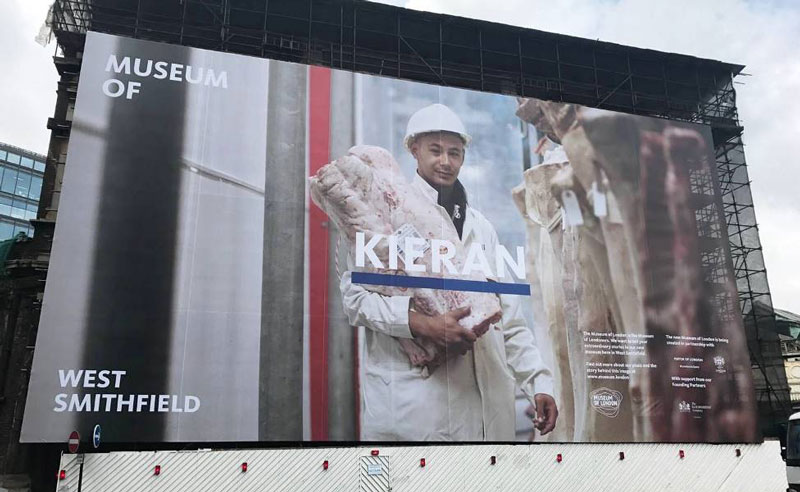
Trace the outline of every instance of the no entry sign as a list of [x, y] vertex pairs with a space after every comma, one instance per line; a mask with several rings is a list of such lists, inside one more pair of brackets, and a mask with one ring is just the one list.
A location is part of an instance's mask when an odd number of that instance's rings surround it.
[[68, 448], [70, 453], [77, 453], [79, 447], [80, 437], [79, 433], [73, 430], [69, 436], [68, 443]]

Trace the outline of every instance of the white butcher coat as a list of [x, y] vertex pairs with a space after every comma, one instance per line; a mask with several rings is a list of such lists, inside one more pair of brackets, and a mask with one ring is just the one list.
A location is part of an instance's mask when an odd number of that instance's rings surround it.
[[[409, 296], [386, 297], [352, 284], [349, 270], [342, 276], [340, 284], [345, 312], [351, 325], [367, 327], [362, 358], [361, 403], [361, 440], [370, 441], [510, 441], [515, 439], [515, 382], [530, 400], [538, 393], [553, 395], [552, 373], [544, 364], [522, 314], [520, 303], [529, 299], [523, 296], [500, 295], [503, 312], [502, 320], [478, 340], [466, 355], [453, 357], [429, 375], [421, 368], [413, 366], [395, 338], [413, 338], [408, 325]], [[494, 258], [498, 239], [495, 229], [487, 219], [472, 207], [468, 206], [461, 239], [467, 250], [474, 241], [483, 245], [487, 258]], [[444, 220], [451, 220], [444, 209], [437, 205], [437, 191], [416, 174], [413, 184], [427, 196], [440, 211]], [[348, 267], [353, 269], [351, 257]]]

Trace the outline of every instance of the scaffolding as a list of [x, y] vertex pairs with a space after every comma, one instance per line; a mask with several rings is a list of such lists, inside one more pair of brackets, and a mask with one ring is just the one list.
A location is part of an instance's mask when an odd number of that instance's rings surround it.
[[[700, 238], [712, 245], [701, 253], [708, 285], [717, 286], [712, 301], [722, 319], [738, 311], [744, 318], [764, 434], [774, 436], [779, 431], [768, 423], [786, 421], [791, 407], [749, 183], [733, 79], [744, 67], [739, 65], [443, 15], [415, 11], [358, 0], [57, 0], [54, 5], [53, 28], [64, 53], [79, 53], [87, 30], [162, 42], [313, 65], [453, 87], [564, 102], [634, 114], [710, 125], [714, 141], [717, 171], [729, 248], [718, 247], [722, 226], [713, 196], [712, 176], [694, 176], [693, 187]], [[734, 300], [719, 287], [732, 263], [739, 297]]]

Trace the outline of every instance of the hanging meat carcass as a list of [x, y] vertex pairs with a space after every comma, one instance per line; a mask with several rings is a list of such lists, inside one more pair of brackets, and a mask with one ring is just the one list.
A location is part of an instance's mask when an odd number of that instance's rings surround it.
[[575, 378], [571, 368], [571, 357], [564, 311], [564, 292], [559, 282], [563, 276], [561, 211], [557, 201], [551, 193], [551, 180], [567, 163], [553, 162], [534, 167], [524, 173], [524, 181], [512, 191], [512, 197], [525, 221], [527, 233], [526, 263], [529, 282], [539, 288], [532, 288], [532, 301], [541, 303], [547, 326], [547, 333], [552, 347], [554, 358], [553, 373], [559, 418], [550, 439], [557, 441], [572, 441], [575, 437], [575, 408], [573, 382], [582, 385], [584, 380]]
[[[629, 381], [625, 368], [619, 361], [627, 361], [627, 355], [620, 355], [626, 345], [622, 321], [611, 279], [607, 252], [599, 219], [594, 216], [587, 192], [576, 178], [573, 167], [569, 164], [552, 179], [551, 188], [565, 212], [566, 223], [573, 224], [565, 228], [563, 242], [564, 270], [563, 285], [566, 298], [572, 301], [565, 304], [571, 353], [578, 364], [573, 364], [573, 374], [585, 381], [582, 394], [576, 393], [575, 402], [584, 409], [575, 415], [583, 415], [583, 422], [576, 423], [576, 428], [583, 428], [581, 439], [594, 442], [634, 441]], [[579, 214], [580, 220], [576, 217], [571, 219], [567, 217], [570, 213]], [[570, 212], [570, 207], [577, 207]]]
[[[616, 135], [614, 150], [620, 168], [614, 176], [612, 188], [606, 172], [598, 163], [597, 151], [593, 142], [588, 139], [583, 124], [585, 115], [601, 114], [608, 115], [612, 113], [584, 108], [579, 106], [545, 102], [541, 103], [542, 111], [568, 154], [577, 178], [585, 189], [592, 189], [593, 213], [598, 215], [606, 251], [610, 281], [615, 297], [620, 320], [620, 332], [625, 334], [632, 341], [641, 341], [645, 335], [644, 306], [638, 275], [639, 264], [638, 245], [634, 240], [641, 213], [640, 193], [633, 183], [629, 188], [623, 185], [630, 182], [619, 179], [621, 174], [636, 179], [638, 172], [637, 146], [638, 142], [637, 133], [642, 125], [657, 127], [662, 123], [649, 119], [639, 119], [637, 127], [630, 127], [620, 123], [607, 129], [610, 135]], [[648, 361], [645, 352], [632, 349], [625, 358], [630, 369], [629, 392], [634, 428], [634, 439], [638, 441], [649, 441], [653, 435], [653, 426], [651, 421], [657, 401], [651, 394], [647, 372]], [[604, 198], [602, 206], [597, 202]]]

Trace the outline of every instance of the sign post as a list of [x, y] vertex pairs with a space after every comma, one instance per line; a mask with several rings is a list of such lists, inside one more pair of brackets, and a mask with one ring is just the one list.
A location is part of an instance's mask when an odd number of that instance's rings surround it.
[[[74, 454], [78, 452], [80, 441], [80, 434], [75, 430], [70, 433], [68, 440], [68, 447], [69, 453]], [[77, 455], [77, 462], [79, 465], [79, 469], [78, 492], [80, 492], [82, 487], [82, 478], [84, 462], [84, 454]], [[99, 442], [99, 426], [95, 426], [95, 433], [98, 437], [96, 440]]]

